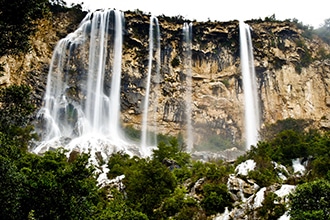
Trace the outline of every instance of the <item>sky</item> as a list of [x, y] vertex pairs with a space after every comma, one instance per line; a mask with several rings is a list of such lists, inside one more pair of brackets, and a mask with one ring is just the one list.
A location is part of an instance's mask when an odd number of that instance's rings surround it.
[[72, 3], [80, 3], [84, 2], [83, 8], [92, 11], [99, 9], [113, 8], [125, 11], [138, 9], [146, 13], [150, 13], [155, 16], [163, 14], [167, 16], [176, 16], [180, 15], [189, 20], [205, 21], [209, 20], [214, 21], [247, 20], [269, 17], [275, 14], [276, 19], [280, 20], [291, 19], [295, 18], [299, 21], [306, 25], [310, 25], [316, 28], [323, 24], [325, 19], [330, 18], [330, 0], [224, 0], [164, 0], [160, 1], [152, 0], [65, 0], [69, 5]]

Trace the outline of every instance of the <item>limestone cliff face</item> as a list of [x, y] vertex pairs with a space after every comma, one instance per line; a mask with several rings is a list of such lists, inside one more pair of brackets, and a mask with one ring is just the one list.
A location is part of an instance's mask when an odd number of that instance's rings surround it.
[[[324, 43], [316, 37], [308, 38], [304, 37], [304, 33], [293, 24], [288, 22], [272, 22], [250, 21], [254, 48], [255, 64], [259, 88], [259, 93], [262, 109], [262, 123], [266, 124], [290, 117], [312, 119], [318, 127], [330, 128], [330, 96], [329, 91], [330, 79], [330, 59], [325, 59], [330, 52], [330, 46]], [[192, 73], [192, 117], [195, 143], [228, 141], [237, 146], [241, 144], [244, 136], [244, 108], [242, 78], [240, 68], [239, 39], [239, 27], [237, 21], [227, 22], [199, 22], [193, 21]], [[150, 118], [157, 121], [156, 127], [160, 133], [171, 134], [184, 133], [186, 128], [186, 115], [185, 117], [187, 84], [186, 82], [187, 72], [183, 64], [183, 43], [182, 28], [185, 21], [179, 17], [171, 18], [160, 15], [159, 19], [161, 38], [161, 55], [160, 78], [152, 76], [150, 103], [149, 108]], [[148, 64], [148, 46], [149, 20], [150, 16], [139, 12], [125, 12], [125, 22], [122, 76], [122, 101], [121, 106], [123, 123], [139, 129], [141, 125], [142, 111]], [[5, 74], [0, 79], [2, 85], [24, 81], [30, 83], [35, 90], [36, 97], [40, 106], [45, 86], [47, 73], [54, 45], [68, 28], [77, 26], [77, 22], [73, 22], [67, 15], [54, 21], [45, 20], [40, 22], [40, 30], [33, 38], [33, 50], [28, 54], [19, 58], [9, 57], [2, 57], [1, 62], [5, 63]], [[18, 72], [25, 73], [23, 78]]]
[[257, 70], [260, 89], [260, 95], [262, 102], [263, 112], [263, 121], [266, 123], [271, 123], [277, 120], [290, 117], [311, 119], [322, 124], [328, 118], [329, 106], [329, 83], [330, 71], [329, 60], [324, 58], [324, 51], [329, 54], [329, 45], [325, 44], [317, 38], [312, 39], [304, 38], [302, 32], [289, 23], [261, 23], [259, 24], [251, 24], [254, 30], [255, 62]]
[[[278, 120], [290, 117], [310, 119], [314, 120], [316, 126], [326, 128], [329, 124], [329, 94], [330, 60], [325, 59], [330, 51], [329, 45], [325, 44], [317, 37], [309, 38], [304, 37], [303, 32], [290, 22], [262, 22], [252, 21], [248, 23], [252, 30], [256, 71], [259, 88], [259, 96], [261, 103], [263, 124], [272, 123]], [[193, 22], [193, 34], [192, 71], [193, 79], [192, 116], [196, 143], [204, 136], [212, 140], [213, 135], [227, 137], [239, 143], [244, 135], [244, 105], [240, 64], [238, 22], [234, 21], [225, 23], [209, 22], [203, 23]], [[182, 37], [182, 20], [173, 21], [165, 17], [160, 17], [162, 50], [162, 61], [160, 90], [155, 92], [159, 98], [159, 107], [156, 116], [160, 124], [158, 128], [164, 133], [176, 133], [185, 129], [185, 112], [186, 71], [183, 64]], [[133, 49], [125, 49], [126, 57], [132, 56], [132, 59], [125, 59], [124, 73], [145, 80], [147, 59], [146, 51], [148, 39], [147, 34], [149, 22], [148, 15], [126, 14], [128, 31], [126, 37], [130, 39], [134, 39], [136, 43]], [[139, 124], [140, 104], [143, 100], [144, 84], [136, 89], [136, 101], [127, 106], [126, 122]], [[139, 55], [138, 51], [145, 54], [142, 59], [133, 59]], [[128, 97], [132, 96], [132, 91], [125, 93]]]
[[55, 15], [49, 15], [49, 17], [36, 21], [38, 26], [37, 31], [31, 38], [31, 49], [29, 53], [15, 56], [8, 56], [0, 57], [0, 62], [3, 66], [3, 72], [0, 72], [0, 86], [7, 86], [13, 84], [20, 84], [25, 83], [30, 85], [34, 91], [35, 101], [38, 106], [42, 105], [42, 101], [46, 85], [48, 71], [52, 56], [53, 51], [58, 41], [72, 31], [76, 29], [80, 21], [86, 13], [84, 12], [77, 14], [73, 10], [65, 13], [58, 13]]

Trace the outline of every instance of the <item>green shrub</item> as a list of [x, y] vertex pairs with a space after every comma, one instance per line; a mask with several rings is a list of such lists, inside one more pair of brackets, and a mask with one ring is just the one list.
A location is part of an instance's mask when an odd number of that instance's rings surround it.
[[32, 139], [37, 138], [33, 131], [34, 128], [31, 125], [31, 119], [35, 109], [32, 99], [31, 95], [31, 91], [29, 87], [25, 85], [12, 85], [5, 88], [0, 89], [0, 131], [8, 137], [14, 145], [21, 146], [21, 148], [27, 148], [28, 142]]
[[276, 220], [278, 219], [285, 213], [286, 209], [285, 204], [280, 203], [281, 198], [279, 198], [276, 194], [272, 192], [267, 192], [262, 203], [262, 207], [260, 207], [257, 211], [259, 216], [263, 219], [272, 220]]
[[233, 201], [229, 193], [226, 185], [224, 184], [216, 184], [208, 183], [203, 185], [203, 198], [201, 201], [201, 205], [204, 209], [207, 215], [211, 215], [224, 212], [226, 207], [227, 207], [231, 208], [232, 206]]
[[140, 161], [125, 174], [124, 185], [126, 186], [125, 190], [127, 195], [127, 201], [130, 207], [136, 210], [146, 214], [151, 220], [154, 215], [154, 210], [160, 207], [161, 203], [163, 199], [171, 195], [177, 185], [175, 177], [173, 173], [165, 166], [159, 162], [154, 160], [150, 161], [141, 159]]
[[197, 201], [193, 198], [189, 196], [187, 196], [187, 191], [185, 188], [177, 187], [171, 196], [165, 198], [163, 202], [161, 207], [157, 210], [156, 214], [158, 219], [162, 219], [162, 218], [166, 219], [170, 217], [175, 217], [175, 219], [193, 219], [194, 215], [196, 215], [196, 213], [194, 212], [190, 212], [194, 209], [198, 209], [198, 205]]
[[164, 159], [173, 159], [178, 165], [183, 166], [188, 163], [190, 162], [190, 155], [180, 149], [178, 139], [176, 138], [172, 138], [169, 140], [169, 144], [165, 144], [164, 142], [159, 142], [158, 147], [157, 149], [153, 150], [153, 160], [155, 160], [162, 163]]
[[291, 219], [296, 220], [304, 219], [308, 220], [317, 219], [330, 219], [330, 185], [329, 181], [320, 179], [315, 181], [302, 184], [297, 186], [296, 190], [290, 195], [290, 213]]

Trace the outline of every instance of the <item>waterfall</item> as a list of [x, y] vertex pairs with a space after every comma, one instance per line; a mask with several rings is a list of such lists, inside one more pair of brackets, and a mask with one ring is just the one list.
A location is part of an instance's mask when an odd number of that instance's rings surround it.
[[186, 137], [187, 151], [190, 152], [193, 150], [193, 141], [192, 120], [192, 108], [191, 110], [192, 102], [192, 58], [191, 60], [192, 54], [192, 23], [188, 24], [189, 23], [184, 23], [183, 28], [183, 36], [184, 44], [183, 42], [184, 64], [184, 71], [186, 71], [186, 91], [185, 96], [186, 104], [185, 102], [186, 108], [186, 119], [187, 133]]
[[76, 31], [70, 34], [59, 42], [54, 50], [47, 81], [47, 86], [44, 101], [44, 106], [38, 114], [43, 124], [39, 131], [41, 138], [41, 143], [34, 151], [38, 152], [46, 146], [63, 146], [68, 149], [77, 148], [82, 148], [81, 151], [101, 151], [101, 146], [111, 153], [110, 146], [119, 146], [125, 142], [120, 127], [120, 96], [121, 78], [123, 18], [123, 13], [115, 10], [104, 10], [87, 14]]
[[[149, 36], [149, 52], [148, 69], [146, 87], [144, 103], [143, 110], [142, 126], [141, 137], [141, 152], [139, 152], [143, 155], [148, 155], [147, 148], [148, 143], [148, 139], [147, 135], [149, 130], [148, 127], [149, 98], [150, 94], [150, 88], [152, 71], [154, 54], [154, 46], [155, 42], [154, 37], [154, 31], [153, 27], [155, 24], [156, 28], [156, 56], [157, 60], [156, 69], [156, 78], [158, 78], [159, 78], [159, 74], [160, 52], [160, 34], [158, 20], [156, 17], [152, 16], [150, 17]], [[158, 84], [159, 79], [158, 80], [156, 79], [156, 80]], [[152, 123], [155, 123], [155, 119], [154, 122]], [[157, 102], [157, 100], [154, 101]]]
[[253, 49], [251, 35], [250, 30], [250, 26], [246, 24], [242, 21], [240, 21], [239, 25], [240, 39], [241, 67], [243, 79], [244, 100], [245, 116], [245, 127], [246, 145], [246, 149], [249, 150], [251, 145], [256, 146], [258, 139], [258, 134], [260, 126], [260, 117], [259, 113], [260, 111], [256, 77], [254, 65]]
[[122, 30], [123, 24], [122, 26], [123, 14], [121, 13], [116, 13], [115, 24], [116, 29], [115, 33], [114, 50], [114, 55], [113, 72], [111, 85], [110, 102], [109, 114], [110, 116], [109, 121], [108, 121], [112, 138], [117, 143], [120, 139], [120, 117], [120, 96], [121, 74], [122, 52], [123, 37], [122, 36]]

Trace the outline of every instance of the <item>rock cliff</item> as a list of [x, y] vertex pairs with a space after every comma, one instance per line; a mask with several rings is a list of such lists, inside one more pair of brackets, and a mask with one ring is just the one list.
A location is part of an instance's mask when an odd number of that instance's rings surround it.
[[[330, 129], [330, 116], [329, 112], [330, 104], [330, 58], [330, 46], [321, 41], [317, 36], [305, 37], [304, 32], [293, 23], [253, 20], [246, 22], [251, 26], [254, 50], [255, 66], [257, 75], [259, 96], [261, 103], [262, 124], [266, 124], [290, 117], [297, 118], [311, 119], [318, 128]], [[242, 80], [240, 68], [239, 33], [238, 21], [222, 22], [201, 22], [193, 21], [192, 64], [192, 122], [194, 130], [194, 140], [197, 149], [202, 145], [215, 150], [223, 149], [230, 146], [242, 146], [244, 138], [244, 108]], [[180, 17], [171, 18], [160, 15], [159, 19], [161, 38], [161, 58], [160, 79], [152, 78], [152, 91], [149, 110], [157, 122], [157, 132], [167, 134], [173, 134], [184, 133], [186, 124], [185, 113], [186, 72], [183, 62], [183, 44], [182, 27], [185, 20]], [[31, 39], [33, 47], [30, 53], [19, 57], [0, 57], [0, 63], [4, 63], [4, 74], [0, 78], [1, 86], [25, 82], [31, 85], [35, 92], [36, 104], [40, 107], [45, 89], [47, 73], [53, 49], [57, 41], [78, 26], [77, 15], [67, 13], [39, 21], [39, 31]], [[148, 39], [150, 16], [138, 11], [133, 12], [125, 12], [125, 23], [122, 74], [122, 100], [121, 107], [123, 124], [132, 126], [137, 129], [141, 128], [142, 111], [148, 63]]]

